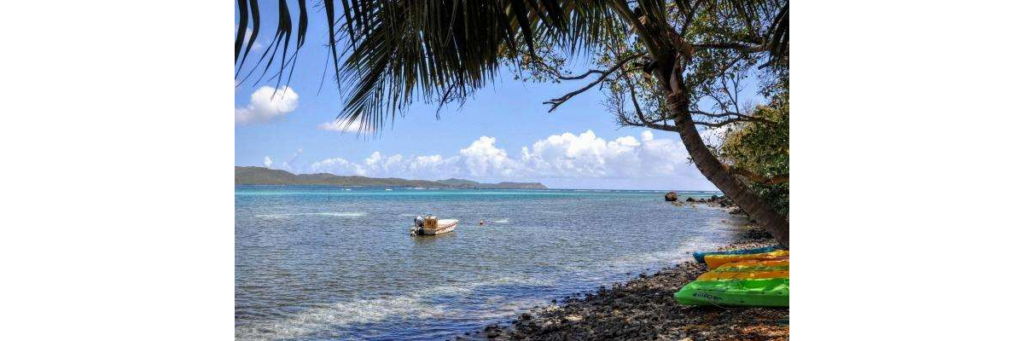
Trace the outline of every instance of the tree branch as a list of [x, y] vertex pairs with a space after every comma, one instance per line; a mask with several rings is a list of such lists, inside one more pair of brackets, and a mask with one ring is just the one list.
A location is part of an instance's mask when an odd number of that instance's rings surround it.
[[686, 1], [688, 11], [680, 32], [681, 35], [684, 35], [687, 31], [690, 25], [693, 21], [694, 16], [697, 12], [697, 8], [701, 5], [701, 0], [698, 0], [691, 5], [689, 0]]
[[778, 122], [762, 118], [738, 113], [732, 112], [724, 112], [720, 114], [715, 114], [702, 111], [698, 110], [691, 110], [691, 113], [709, 117], [718, 118], [732, 118], [748, 122], [755, 122], [771, 124], [778, 124]]
[[[580, 79], [588, 75], [596, 73], [601, 75], [597, 79], [583, 87], [558, 98], [543, 102], [543, 104], [551, 104], [550, 113], [573, 97], [586, 91], [607, 79], [607, 77], [624, 66], [628, 62], [646, 54], [637, 54], [625, 58], [616, 63], [614, 66], [606, 70], [591, 70], [584, 74], [579, 76], [572, 76], [568, 78], [559, 77], [563, 79]], [[555, 69], [556, 77], [559, 73]]]
[[[634, 115], [640, 121], [638, 122], [629, 117], [622, 108], [621, 97], [616, 97], [616, 108], [620, 124], [629, 126], [644, 127], [659, 130], [673, 132], [680, 132], [679, 128], [673, 125], [655, 123], [647, 119], [644, 114], [635, 93], [635, 89], [629, 77], [628, 76], [626, 81], [630, 91], [630, 96], [634, 109]], [[663, 122], [668, 119], [663, 116], [660, 122]]]
[[759, 122], [753, 120], [741, 118], [732, 118], [723, 121], [715, 122], [708, 122], [694, 121], [694, 124], [704, 126], [715, 128], [722, 127], [733, 123], [746, 122]]
[[768, 51], [768, 45], [750, 45], [739, 43], [710, 43], [708, 44], [697, 44], [691, 45], [696, 49], [721, 49], [732, 50], [737, 51], [743, 53], [755, 53]]
[[738, 166], [726, 166], [727, 171], [732, 174], [743, 176], [755, 182], [771, 185], [775, 184], [788, 183], [790, 175], [786, 174], [777, 175], [769, 178], [753, 172]]

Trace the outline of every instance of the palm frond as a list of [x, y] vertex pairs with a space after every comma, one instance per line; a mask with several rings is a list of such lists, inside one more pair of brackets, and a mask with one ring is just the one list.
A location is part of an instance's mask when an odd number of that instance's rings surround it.
[[603, 31], [592, 20], [611, 16], [600, 1], [561, 1], [510, 0], [496, 1], [449, 0], [422, 2], [400, 1], [352, 2], [348, 4], [353, 14], [360, 13], [360, 19], [341, 43], [350, 47], [352, 52], [346, 58], [339, 81], [348, 85], [345, 107], [339, 115], [339, 120], [377, 131], [405, 111], [415, 99], [429, 102], [453, 97], [462, 98], [492, 81], [507, 58], [518, 58], [519, 44], [525, 45], [528, 55], [533, 56], [536, 42], [542, 41], [579, 47], [595, 45]]
[[[771, 63], [779, 63], [788, 60], [788, 1], [784, 0], [673, 0], [671, 6], [664, 0], [445, 0], [418, 1], [404, 0], [336, 0], [323, 0], [323, 9], [326, 16], [334, 79], [345, 104], [338, 116], [338, 120], [361, 126], [367, 131], [383, 132], [383, 126], [405, 112], [414, 100], [445, 102], [454, 98], [463, 99], [493, 80], [505, 62], [533, 57], [538, 44], [561, 47], [570, 56], [584, 53], [595, 48], [608, 48], [609, 37], [622, 33], [623, 27], [631, 27], [633, 34], [655, 47], [668, 45], [663, 27], [669, 27], [669, 7], [685, 8], [690, 14], [699, 3], [713, 13], [720, 7], [730, 8], [747, 21], [770, 22], [767, 36]], [[255, 74], [257, 83], [270, 74], [269, 80], [288, 84], [307, 36], [309, 4], [306, 0], [278, 0], [278, 25], [270, 44], [247, 72], [242, 83]], [[246, 60], [260, 34], [260, 11], [258, 0], [237, 0], [239, 23], [235, 44], [236, 77], [246, 69]], [[292, 8], [288, 1], [294, 2], [298, 12], [297, 29], [293, 30]]]
[[[299, 51], [304, 44], [308, 26], [307, 5], [305, 0], [298, 0], [299, 15], [298, 32], [293, 32], [293, 23], [290, 9], [287, 0], [278, 0], [278, 25], [270, 46], [263, 53], [255, 64], [246, 74], [239, 84], [246, 82], [258, 69], [259, 65], [264, 65], [263, 70], [255, 82], [262, 80], [270, 69], [280, 51], [278, 62], [280, 70], [270, 78], [276, 78], [279, 86], [286, 68], [293, 70]], [[247, 57], [255, 44], [260, 33], [260, 6], [257, 0], [238, 0], [237, 3], [240, 15], [235, 44], [236, 78], [243, 71]], [[296, 44], [290, 48], [292, 36], [296, 36]], [[249, 24], [251, 18], [251, 34], [246, 34], [250, 29]], [[243, 53], [242, 45], [246, 45]], [[291, 79], [291, 71], [287, 77]]]

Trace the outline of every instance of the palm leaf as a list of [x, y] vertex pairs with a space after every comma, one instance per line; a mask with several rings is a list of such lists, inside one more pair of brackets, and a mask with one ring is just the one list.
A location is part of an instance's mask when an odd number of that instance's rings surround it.
[[[453, 98], [464, 98], [492, 81], [506, 61], [534, 54], [538, 43], [561, 47], [572, 57], [597, 47], [604, 47], [609, 37], [624, 26], [636, 29], [634, 33], [656, 45], [666, 45], [664, 35], [651, 33], [642, 21], [663, 25], [669, 21], [666, 1], [662, 0], [449, 0], [414, 1], [408, 0], [340, 0], [341, 18], [334, 0], [323, 0], [336, 85], [345, 103], [337, 119], [350, 124], [358, 123], [364, 130], [380, 132], [384, 125], [403, 113], [414, 100], [445, 102]], [[307, 33], [307, 0], [297, 0], [298, 29], [294, 32], [288, 0], [278, 0], [278, 25], [271, 44], [249, 71], [243, 82], [262, 67], [258, 81], [265, 77], [276, 60], [280, 65], [270, 79], [281, 83], [290, 63], [289, 81]], [[772, 8], [782, 8], [773, 19], [768, 33], [772, 63], [786, 60], [788, 56], [788, 2], [757, 0], [711, 0], [694, 2], [673, 0], [673, 5], [692, 11], [697, 4], [716, 10], [718, 6], [734, 8], [741, 16], [753, 16]], [[259, 5], [256, 0], [238, 0], [239, 26], [235, 44], [235, 60], [240, 73], [259, 34], [260, 25]], [[253, 31], [246, 42], [245, 30]], [[339, 53], [339, 46], [344, 47], [345, 53]], [[297, 43], [290, 44], [294, 34]]]
[[608, 15], [607, 11], [600, 11], [602, 1], [564, 1], [565, 7], [554, 1], [539, 2], [527, 0], [483, 1], [431, 1], [427, 4], [407, 1], [382, 1], [370, 3], [353, 2], [349, 4], [353, 12], [359, 7], [364, 16], [342, 43], [352, 48], [345, 61], [339, 81], [348, 85], [345, 106], [339, 116], [339, 120], [376, 131], [401, 113], [416, 99], [444, 102], [453, 92], [463, 97], [493, 81], [506, 58], [516, 58], [519, 42], [527, 46], [527, 53], [533, 55], [536, 41], [574, 42], [574, 46], [594, 45], [602, 30], [584, 30], [592, 26], [586, 23], [601, 14]]

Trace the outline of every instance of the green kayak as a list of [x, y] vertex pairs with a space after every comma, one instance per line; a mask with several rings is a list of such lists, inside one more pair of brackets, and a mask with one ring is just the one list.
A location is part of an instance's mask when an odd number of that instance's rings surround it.
[[747, 306], [776, 307], [789, 307], [789, 278], [770, 278], [768, 279], [719, 280], [700, 280], [689, 283], [673, 295], [677, 302], [683, 305]]

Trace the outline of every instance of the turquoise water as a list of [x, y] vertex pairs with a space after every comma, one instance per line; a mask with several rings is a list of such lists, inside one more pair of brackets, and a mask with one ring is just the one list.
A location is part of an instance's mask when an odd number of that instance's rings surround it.
[[[236, 264], [236, 340], [439, 339], [452, 338], [510, 318], [527, 309], [576, 292], [623, 281], [641, 271], [655, 270], [690, 258], [689, 252], [727, 244], [740, 234], [742, 221], [718, 208], [677, 207], [663, 201], [663, 191], [520, 190], [454, 190], [359, 188], [316, 186], [236, 186], [235, 260]], [[434, 237], [413, 237], [407, 232], [415, 216], [428, 213], [461, 220], [455, 233]], [[708, 192], [679, 193], [682, 198], [712, 195]]]

